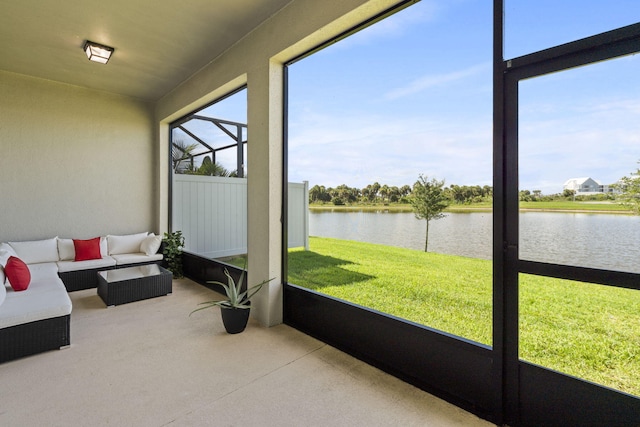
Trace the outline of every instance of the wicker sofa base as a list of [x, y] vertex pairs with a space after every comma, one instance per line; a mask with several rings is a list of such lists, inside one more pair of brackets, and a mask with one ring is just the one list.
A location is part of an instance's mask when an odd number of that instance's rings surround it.
[[46, 351], [58, 349], [62, 347], [70, 345], [70, 315], [66, 315], [13, 326], [0, 329], [0, 363]]
[[119, 265], [118, 266], [97, 268], [58, 273], [59, 276], [63, 282], [68, 292], [94, 288], [97, 288], [98, 284], [98, 279], [97, 272], [102, 271], [123, 268], [134, 266], [154, 264], [161, 265], [162, 261], [153, 261], [144, 263]]

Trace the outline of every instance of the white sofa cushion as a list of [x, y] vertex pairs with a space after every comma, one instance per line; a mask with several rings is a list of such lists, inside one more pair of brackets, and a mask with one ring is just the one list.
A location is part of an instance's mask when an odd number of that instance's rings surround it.
[[149, 233], [141, 233], [126, 235], [108, 235], [107, 237], [108, 255], [112, 255], [136, 253], [140, 252], [142, 243]]
[[9, 244], [5, 243], [1, 243], [0, 246], [0, 267], [5, 267], [8, 260], [11, 256], [13, 256], [17, 258], [19, 258], [16, 252], [15, 251]]
[[31, 275], [31, 282], [44, 281], [52, 281], [58, 278], [58, 268], [56, 263], [38, 263], [28, 265], [29, 271]]
[[163, 254], [156, 254], [149, 256], [143, 253], [131, 253], [129, 254], [111, 255], [116, 261], [116, 265], [120, 266], [122, 265], [131, 264], [144, 263], [154, 261], [158, 261], [163, 259]]
[[64, 261], [60, 261], [57, 263], [58, 269], [60, 273], [90, 269], [104, 268], [111, 267], [116, 265], [116, 260], [112, 257], [108, 256], [104, 256], [100, 259], [97, 259], [81, 261], [68, 260]]
[[62, 281], [58, 278], [49, 278], [46, 280], [32, 281], [27, 290], [19, 292], [15, 292], [11, 289], [6, 289], [6, 296], [5, 301], [0, 312], [0, 328], [4, 328], [35, 321], [67, 315], [71, 313], [72, 308], [72, 304]]
[[17, 254], [19, 258], [27, 264], [54, 262], [59, 260], [57, 237], [54, 238], [35, 241], [9, 242], [9, 244]]
[[162, 242], [162, 236], [157, 236], [153, 233], [150, 233], [143, 241], [140, 247], [139, 253], [140, 252], [144, 253], [149, 256], [155, 255], [158, 251]]
[[[5, 300], [7, 290], [4, 283], [4, 279], [2, 277], [2, 280], [0, 282], [0, 307]], [[0, 275], [2, 275], [5, 273], [1, 272]], [[0, 271], [2, 271], [2, 269], [0, 266]]]

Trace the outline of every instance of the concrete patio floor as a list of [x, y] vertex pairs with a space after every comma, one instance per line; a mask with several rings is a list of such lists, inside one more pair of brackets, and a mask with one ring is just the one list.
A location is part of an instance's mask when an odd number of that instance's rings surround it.
[[73, 303], [70, 347], [0, 364], [0, 426], [166, 426], [491, 426], [491, 424], [380, 371], [285, 325], [265, 329], [252, 320], [244, 333], [230, 336], [224, 332], [218, 308], [188, 316], [197, 303], [218, 296], [214, 292], [187, 279], [173, 281], [173, 295], [107, 308], [94, 289], [70, 293]]

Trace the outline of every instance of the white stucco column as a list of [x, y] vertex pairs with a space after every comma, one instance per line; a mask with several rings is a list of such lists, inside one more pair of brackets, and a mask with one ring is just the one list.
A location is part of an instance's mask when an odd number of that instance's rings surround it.
[[253, 298], [251, 314], [263, 325], [270, 326], [282, 323], [282, 279], [281, 275], [282, 225], [281, 221], [283, 161], [283, 65], [278, 63], [266, 62], [263, 67], [254, 69], [247, 74], [248, 94], [248, 134], [247, 157], [248, 202], [248, 284], [252, 285], [269, 278], [275, 278]]

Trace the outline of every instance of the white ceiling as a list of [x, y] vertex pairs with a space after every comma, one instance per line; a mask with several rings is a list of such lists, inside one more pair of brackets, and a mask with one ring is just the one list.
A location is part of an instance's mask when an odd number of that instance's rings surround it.
[[[151, 101], [158, 99], [199, 70], [292, 0], [28, 0], [0, 0], [0, 69], [8, 71], [95, 89], [103, 90]], [[115, 52], [107, 65], [90, 62], [82, 49], [85, 39], [114, 47]]]

